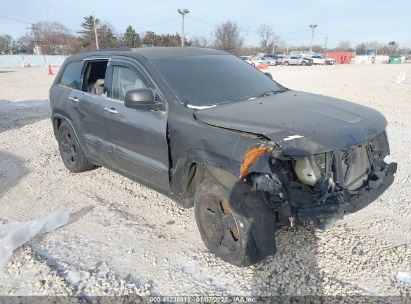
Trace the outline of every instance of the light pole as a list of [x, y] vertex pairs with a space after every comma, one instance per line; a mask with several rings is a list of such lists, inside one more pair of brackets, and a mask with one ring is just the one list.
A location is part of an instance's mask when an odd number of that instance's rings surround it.
[[312, 53], [312, 49], [314, 36], [314, 32], [317, 26], [316, 24], [312, 24], [308, 26], [311, 28], [311, 41], [310, 50], [310, 54]]
[[177, 12], [182, 15], [182, 29], [181, 42], [181, 46], [184, 47], [185, 36], [184, 29], [184, 21], [185, 15], [189, 13], [189, 10], [187, 9], [178, 9]]

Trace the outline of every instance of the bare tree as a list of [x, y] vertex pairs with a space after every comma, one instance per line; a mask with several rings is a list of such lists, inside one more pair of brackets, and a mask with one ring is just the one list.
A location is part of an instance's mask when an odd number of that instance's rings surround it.
[[352, 46], [351, 48], [351, 43], [348, 41], [341, 41], [338, 45], [334, 50], [339, 51], [353, 51]]
[[323, 53], [325, 50], [323, 46], [319, 45], [313, 45], [312, 47], [312, 51], [316, 53]]
[[198, 37], [194, 36], [196, 37], [192, 37], [190, 44], [193, 48], [194, 47], [206, 48], [210, 46], [210, 44], [207, 38], [203, 37]]
[[0, 35], [0, 54], [5, 53], [3, 54], [7, 54], [11, 53], [12, 43], [13, 40], [11, 36], [9, 35]]
[[357, 54], [357, 55], [361, 55], [366, 53], [367, 49], [368, 48], [367, 43], [363, 42], [359, 44], [355, 47], [355, 50]]
[[383, 53], [382, 52], [383, 45], [379, 42], [375, 40], [373, 41], [371, 41], [367, 42], [367, 49], [372, 51], [375, 52], [376, 55], [379, 54]]
[[175, 47], [180, 45], [181, 43], [181, 38], [180, 34], [176, 33], [177, 34], [163, 34], [159, 35], [154, 32], [150, 31], [148, 31], [144, 34], [142, 34], [141, 44], [145, 46], [158, 46]]
[[279, 42], [279, 37], [274, 31], [271, 25], [263, 24], [262, 25], [258, 27], [257, 32], [260, 37], [260, 48], [262, 52], [268, 53], [272, 53], [276, 46]]
[[410, 52], [410, 48], [401, 48], [399, 44], [397, 42], [393, 42], [386, 44], [381, 43], [377, 41], [370, 41], [366, 42], [362, 42], [357, 45], [355, 49], [357, 55], [360, 55], [373, 53], [377, 55], [388, 55], [401, 54], [406, 55]]
[[74, 36], [69, 32], [71, 31], [62, 24], [58, 22], [53, 22], [43, 21], [33, 25], [32, 32], [32, 36], [34, 40], [34, 44], [38, 46], [41, 50], [41, 54], [69, 54], [73, 52], [73, 48]]
[[219, 49], [229, 52], [233, 53], [237, 53], [238, 49], [242, 47], [244, 43], [244, 39], [240, 33], [240, 29], [236, 22], [231, 21], [227, 21], [217, 26], [214, 32], [215, 41], [214, 42], [214, 48]]
[[109, 22], [105, 21], [99, 23], [97, 30], [98, 37], [99, 41], [99, 47], [102, 49], [106, 48], [110, 48], [121, 47], [122, 45], [122, 41], [118, 39], [117, 35], [115, 35], [115, 29]]
[[11, 52], [14, 54], [21, 53], [26, 53], [30, 54], [33, 53], [34, 45], [34, 41], [33, 36], [27, 33], [25, 35], [21, 36], [16, 40], [12, 42], [11, 48]]

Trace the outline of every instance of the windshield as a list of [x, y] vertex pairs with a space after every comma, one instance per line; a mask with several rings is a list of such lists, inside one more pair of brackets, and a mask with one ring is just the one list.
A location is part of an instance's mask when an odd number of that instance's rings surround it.
[[251, 98], [262, 96], [267, 92], [283, 92], [285, 89], [249, 64], [234, 56], [230, 55], [209, 55], [205, 56], [189, 56], [185, 57], [157, 59], [152, 61], [172, 90], [183, 103], [198, 106], [214, 105], [245, 100]]

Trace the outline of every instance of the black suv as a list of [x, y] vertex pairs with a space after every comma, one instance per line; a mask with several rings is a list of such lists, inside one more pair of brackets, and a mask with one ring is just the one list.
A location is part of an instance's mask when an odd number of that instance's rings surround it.
[[277, 223], [295, 224], [299, 218], [310, 218], [318, 225], [324, 227], [337, 218], [366, 206], [392, 184], [396, 163], [386, 164], [383, 158], [390, 153], [385, 129], [388, 124], [382, 114], [372, 109], [338, 99], [286, 89], [241, 59], [219, 50], [188, 48], [152, 48], [105, 50], [83, 53], [71, 56], [65, 61], [50, 90], [51, 118], [63, 162], [70, 172], [79, 172], [103, 166], [133, 179], [167, 195], [185, 207], [194, 207], [197, 224], [205, 245], [219, 257], [236, 265], [249, 265], [275, 253], [274, 231]]

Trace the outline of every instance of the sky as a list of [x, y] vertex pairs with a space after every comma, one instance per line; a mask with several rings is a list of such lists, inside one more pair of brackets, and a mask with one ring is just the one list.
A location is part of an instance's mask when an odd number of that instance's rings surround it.
[[[108, 1], [86, 0], [0, 0], [0, 35], [8, 34], [16, 38], [26, 33], [30, 23], [41, 21], [59, 21], [75, 33], [79, 30], [83, 17], [94, 13], [97, 18], [107, 21], [121, 34], [130, 24], [139, 32], [152, 31], [158, 33], [175, 33], [181, 31], [181, 17], [177, 12], [177, 8], [186, 8], [190, 10], [185, 23], [186, 37], [203, 36], [211, 39], [213, 30], [217, 24], [229, 20], [237, 22], [248, 46], [257, 45], [259, 40], [257, 29], [261, 24], [271, 25], [282, 41], [289, 46], [305, 44], [309, 46], [311, 37], [309, 24], [318, 24], [313, 44], [324, 45], [327, 36], [327, 47], [331, 48], [337, 46], [340, 41], [350, 40], [353, 46], [361, 42], [378, 40], [382, 43], [394, 41], [405, 47], [411, 47], [411, 0], [338, 0], [275, 1], [261, 0], [210, 0], [206, 1], [186, 0], [122, 0]], [[5, 19], [4, 17], [16, 19], [27, 23]]]

